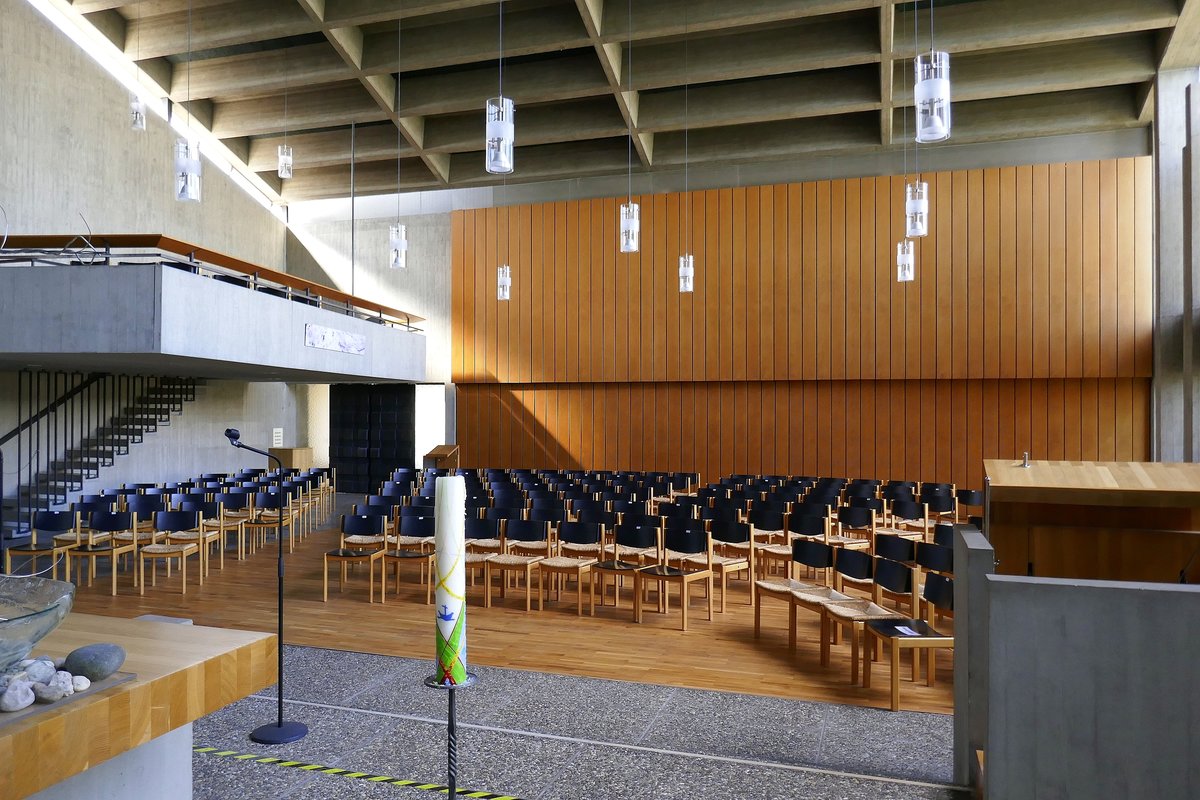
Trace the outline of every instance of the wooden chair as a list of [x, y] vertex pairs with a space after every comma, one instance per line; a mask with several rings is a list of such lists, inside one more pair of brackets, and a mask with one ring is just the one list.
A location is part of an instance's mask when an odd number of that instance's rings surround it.
[[592, 579], [589, 584], [589, 598], [590, 614], [594, 616], [596, 587], [600, 583], [601, 606], [604, 606], [604, 575], [614, 576], [614, 607], [619, 607], [621, 579], [626, 576], [633, 577], [637, 570], [649, 563], [659, 563], [662, 546], [662, 526], [650, 525], [620, 524], [614, 530], [612, 559], [601, 558], [591, 569]]
[[[143, 595], [145, 590], [144, 567], [146, 560], [152, 561], [152, 586], [156, 585], [158, 560], [163, 560], [167, 566], [168, 579], [171, 573], [171, 559], [179, 559], [182, 582], [181, 594], [186, 594], [187, 578], [186, 568], [188, 556], [195, 554], [199, 557], [201, 549], [197, 542], [166, 542], [149, 543], [139, 548], [137, 562], [139, 591]], [[190, 531], [200, 533], [201, 517], [200, 512], [170, 511], [156, 513], [154, 520], [155, 531], [165, 537], [175, 533]], [[199, 571], [199, 585], [203, 586], [204, 572], [202, 567]]]
[[888, 518], [888, 525], [884, 528], [878, 529], [877, 533], [881, 532], [889, 535], [900, 536], [917, 541], [924, 541], [928, 539], [929, 523], [927, 511], [925, 505], [914, 500], [895, 500], [890, 503], [890, 512]]
[[204, 577], [208, 577], [210, 571], [211, 545], [217, 545], [219, 561], [219, 569], [223, 570], [224, 558], [224, 530], [223, 510], [220, 503], [212, 502], [195, 503], [190, 501], [182, 504], [179, 510], [185, 512], [195, 512], [201, 514], [201, 524], [198, 530], [176, 531], [167, 536], [167, 540], [172, 543], [185, 543], [195, 541], [200, 547], [200, 568]]
[[[90, 513], [87, 524], [90, 530], [94, 532], [97, 543], [84, 543], [66, 550], [69, 560], [88, 560], [87, 586], [91, 587], [96, 571], [96, 561], [103, 558], [109, 559], [111, 575], [111, 595], [117, 596], [118, 557], [134, 553], [136, 548], [135, 542], [131, 539], [118, 538], [118, 534], [125, 533], [132, 534], [136, 531], [137, 515], [129, 512], [107, 512], [99, 511]], [[82, 573], [76, 572], [77, 581], [82, 580]], [[68, 576], [72, 568], [68, 566]]]
[[[585, 574], [591, 579], [591, 567], [597, 563], [603, 547], [603, 527], [597, 524], [566, 521], [560, 524], [557, 539], [557, 548], [552, 556], [537, 562], [538, 576], [538, 610], [543, 610], [543, 597], [553, 590], [557, 599], [560, 586], [570, 576], [576, 578], [577, 616], [582, 616], [582, 581]], [[543, 580], [547, 574], [551, 579], [543, 592]]]
[[[394, 568], [397, 595], [400, 590], [400, 564], [418, 563], [419, 567], [418, 581], [425, 583], [427, 605], [432, 603], [432, 577], [436, 555], [432, 547], [425, 549], [427, 544], [432, 545], [435, 538], [436, 523], [433, 517], [403, 517], [399, 519], [397, 535], [391, 538], [398, 543], [395, 549], [385, 549], [383, 554], [384, 592], [386, 592], [386, 571], [388, 564], [392, 564]], [[416, 550], [412, 547], [400, 543], [416, 543]]]
[[853, 599], [841, 601], [824, 603], [821, 608], [821, 666], [828, 666], [830, 658], [830, 642], [831, 626], [847, 629], [851, 642], [850, 683], [857, 685], [859, 673], [859, 656], [865, 623], [870, 621], [904, 619], [904, 615], [882, 607], [868, 599]]
[[485, 607], [491, 607], [492, 571], [499, 571], [501, 575], [500, 598], [505, 596], [506, 575], [510, 572], [524, 575], [525, 583], [525, 611], [531, 611], [531, 600], [532, 572], [538, 562], [550, 556], [550, 523], [527, 520], [509, 519], [505, 526], [504, 537], [506, 544], [505, 552], [495, 554], [484, 562], [485, 590]]
[[837, 533], [829, 536], [826, 542], [838, 548], [872, 550], [874, 545], [874, 538], [876, 530], [876, 518], [874, 510], [869, 508], [849, 507], [842, 506], [837, 510]]
[[290, 497], [286, 492], [282, 495], [276, 492], [260, 492], [254, 493], [253, 508], [253, 515], [242, 523], [247, 535], [256, 538], [258, 546], [265, 544], [268, 533], [274, 532], [281, 527], [287, 531], [289, 552], [294, 552], [294, 529], [296, 525], [296, 510], [293, 506]]
[[[756, 601], [756, 575], [755, 568], [756, 548], [752, 546], [756, 530], [754, 524], [713, 521], [710, 527], [710, 532], [714, 545], [714, 552], [711, 558], [711, 566], [715, 576], [719, 576], [721, 589], [720, 604], [720, 612], [724, 613], [726, 609], [726, 597], [728, 590], [728, 579], [731, 574], [746, 573], [749, 584], [749, 604], [754, 605]], [[702, 565], [704, 556], [697, 553], [684, 559], [684, 564], [689, 567]]]
[[[369, 573], [369, 603], [374, 603], [374, 586], [375, 564], [380, 563], [381, 583], [385, 580], [383, 565], [386, 523], [386, 517], [372, 515], [343, 515], [341, 519], [339, 548], [324, 553], [322, 574], [323, 602], [328, 602], [328, 570], [331, 563], [340, 566], [338, 589], [342, 593], [346, 581], [348, 564], [367, 563]], [[386, 592], [381, 590], [381, 603], [386, 603]]]
[[[67, 551], [77, 546], [79, 542], [79, 514], [74, 511], [38, 511], [33, 514], [29, 543], [21, 545], [11, 545], [4, 549], [4, 571], [6, 575], [13, 575], [12, 558], [14, 554], [29, 557], [32, 574], [37, 574], [37, 558], [48, 555], [51, 559], [51, 578], [58, 580], [58, 565], [60, 560], [64, 560], [65, 572], [65, 580], [70, 581], [70, 562], [66, 555]], [[69, 537], [61, 542], [55, 539], [60, 535]], [[44, 536], [44, 541], [38, 541]]]
[[684, 557], [682, 566], [674, 567], [665, 562], [640, 568], [634, 572], [634, 621], [640, 623], [642, 619], [642, 585], [648, 582], [656, 584], [658, 589], [659, 607], [664, 613], [669, 610], [669, 585], [676, 584], [680, 587], [681, 630], [687, 631], [690, 588], [694, 583], [703, 582], [706, 588], [708, 620], [712, 621], [713, 609], [713, 540], [709, 533], [700, 528], [665, 531], [663, 539], [664, 549], [667, 553], [679, 553], [692, 556], [701, 555], [704, 560], [698, 564]]
[[[890, 710], [899, 711], [900, 667], [900, 653], [907, 648], [913, 652], [912, 679], [915, 684], [919, 674], [919, 653], [923, 650], [927, 652], [926, 681], [928, 686], [934, 686], [936, 679], [936, 651], [941, 648], [952, 649], [954, 645], [954, 636], [940, 633], [923, 619], [873, 620], [865, 622], [865, 636], [869, 642], [885, 643], [890, 647], [891, 677]], [[926, 604], [944, 611], [953, 611], [953, 580], [937, 573], [931, 573], [927, 578], [922, 600]], [[863, 685], [868, 689], [871, 685], [871, 666], [874, 654], [873, 648], [866, 648], [863, 676]]]

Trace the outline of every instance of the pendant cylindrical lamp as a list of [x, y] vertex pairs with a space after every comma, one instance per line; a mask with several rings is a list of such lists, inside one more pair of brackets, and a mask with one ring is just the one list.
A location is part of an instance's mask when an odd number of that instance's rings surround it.
[[288, 145], [279, 145], [277, 151], [278, 156], [277, 161], [277, 174], [280, 179], [291, 179], [293, 175], [293, 160], [292, 147]]
[[915, 274], [915, 269], [914, 242], [908, 239], [905, 239], [897, 244], [897, 282], [908, 282], [914, 280]]
[[628, 202], [620, 205], [620, 251], [624, 253], [638, 252], [640, 244], [640, 207], [638, 203]]
[[435, 560], [437, 580], [436, 599], [436, 652], [437, 664], [434, 678], [442, 687], [468, 684], [467, 657], [465, 557], [465, 512], [466, 494], [465, 479], [460, 476], [446, 476], [436, 478], [435, 505]]
[[486, 106], [486, 122], [485, 165], [487, 173], [498, 174], [508, 174], [514, 170], [514, 149], [515, 133], [513, 100], [500, 96], [488, 100]]
[[183, 138], [178, 138], [175, 145], [175, 196], [178, 201], [187, 202], [199, 202], [201, 198], [201, 166], [199, 141]]
[[509, 301], [511, 290], [511, 269], [509, 265], [501, 265], [497, 271], [497, 300], [502, 301]]
[[390, 253], [389, 266], [393, 269], [406, 269], [408, 244], [405, 224], [396, 223], [389, 227], [389, 241]]
[[905, 188], [905, 205], [906, 237], [910, 238], [925, 237], [928, 233], [928, 183], [924, 181], [914, 181], [907, 184]]
[[130, 125], [131, 130], [138, 131], [145, 131], [147, 123], [144, 103], [139, 96], [131, 93], [129, 103]]
[[685, 254], [680, 256], [679, 261], [679, 293], [690, 293], [694, 291], [694, 259], [692, 254]]
[[915, 74], [914, 95], [916, 111], [916, 141], [920, 143], [938, 142], [949, 138], [951, 131], [951, 94], [949, 54], [942, 50], [916, 56], [914, 63]]

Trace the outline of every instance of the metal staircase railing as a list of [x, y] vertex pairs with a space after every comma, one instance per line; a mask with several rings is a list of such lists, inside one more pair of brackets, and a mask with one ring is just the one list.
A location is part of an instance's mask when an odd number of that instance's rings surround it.
[[146, 434], [170, 423], [172, 414], [181, 412], [184, 403], [195, 399], [197, 380], [182, 378], [38, 370], [24, 370], [18, 373], [17, 402], [18, 425], [0, 438], [0, 446], [16, 440], [16, 493], [6, 497], [3, 454], [0, 450], [0, 535], [7, 539], [26, 536], [35, 511], [66, 503], [69, 493], [81, 491], [85, 480], [98, 478], [102, 468], [112, 466], [117, 456], [128, 454], [130, 446], [142, 442]]

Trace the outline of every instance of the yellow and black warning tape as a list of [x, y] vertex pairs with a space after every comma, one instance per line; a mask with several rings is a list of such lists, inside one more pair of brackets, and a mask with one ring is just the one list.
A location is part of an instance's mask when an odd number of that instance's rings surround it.
[[[195, 746], [192, 751], [202, 754], [230, 758], [235, 760], [295, 768], [303, 771], [363, 780], [369, 782], [402, 786], [444, 794], [448, 794], [450, 788], [445, 785], [345, 769], [275, 757], [205, 746]], [[456, 797], [476, 798], [480, 800], [521, 800], [515, 796], [458, 788], [456, 792]]]

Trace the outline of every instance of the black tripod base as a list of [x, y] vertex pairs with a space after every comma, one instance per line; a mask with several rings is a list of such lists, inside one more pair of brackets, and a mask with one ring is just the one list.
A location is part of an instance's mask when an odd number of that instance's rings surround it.
[[256, 743], [271, 745], [283, 744], [298, 741], [307, 735], [308, 729], [305, 723], [285, 721], [280, 724], [270, 724], [261, 726], [252, 731], [249, 738]]

